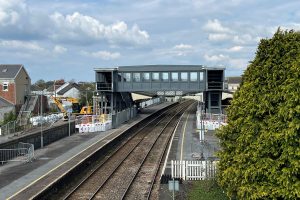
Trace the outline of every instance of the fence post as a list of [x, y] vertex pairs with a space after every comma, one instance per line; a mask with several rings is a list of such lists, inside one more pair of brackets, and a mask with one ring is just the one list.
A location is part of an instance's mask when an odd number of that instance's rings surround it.
[[185, 174], [186, 170], [186, 164], [185, 166], [186, 162], [187, 161], [181, 161], [183, 162], [183, 166], [182, 170], [183, 174], [182, 173], [183, 180], [186, 180], [186, 172]]
[[174, 177], [174, 163], [172, 159], [171, 162], [171, 176]]

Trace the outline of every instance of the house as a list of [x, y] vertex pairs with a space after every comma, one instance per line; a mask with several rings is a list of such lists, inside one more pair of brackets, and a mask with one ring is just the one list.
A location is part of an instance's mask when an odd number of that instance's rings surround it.
[[78, 84], [76, 83], [71, 82], [67, 82], [62, 85], [54, 90], [54, 96], [59, 97], [70, 97], [78, 99], [80, 98], [80, 88]]
[[242, 77], [238, 76], [236, 77], [227, 77], [228, 90], [232, 92], [238, 91], [237, 90], [239, 87], [241, 83], [242, 79]]
[[23, 104], [25, 103], [27, 97], [30, 93], [30, 90], [31, 80], [28, 74], [23, 65], [1, 64], [0, 67], [0, 95], [2, 103], [0, 104], [0, 108], [8, 107], [5, 105], [13, 105], [15, 108], [15, 112], [18, 112]]

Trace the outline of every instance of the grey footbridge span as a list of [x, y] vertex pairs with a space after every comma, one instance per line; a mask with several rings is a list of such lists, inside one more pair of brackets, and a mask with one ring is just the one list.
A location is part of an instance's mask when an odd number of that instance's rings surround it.
[[100, 114], [105, 113], [112, 113], [113, 124], [117, 117], [117, 113], [125, 109], [132, 108], [134, 107], [134, 103], [131, 97], [130, 93], [136, 93], [151, 96], [183, 96], [188, 94], [203, 93], [203, 100], [205, 103], [206, 112], [211, 113], [221, 113], [221, 106], [222, 92], [224, 89], [224, 68], [211, 68], [200, 65], [142, 65], [138, 66], [121, 66], [113, 68], [95, 68], [96, 88], [99, 100], [98, 104], [100, 107]]

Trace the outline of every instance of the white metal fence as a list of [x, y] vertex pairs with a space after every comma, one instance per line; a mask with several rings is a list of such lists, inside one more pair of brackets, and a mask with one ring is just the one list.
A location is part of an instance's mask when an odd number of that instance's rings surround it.
[[145, 101], [140, 103], [140, 108], [144, 108], [150, 106], [150, 105], [154, 105], [159, 103], [163, 100], [162, 99], [158, 97], [159, 98], [148, 99], [150, 100]]
[[34, 145], [32, 144], [26, 143], [22, 143], [20, 142], [16, 148], [10, 149], [0, 149], [0, 163], [3, 164], [9, 161], [18, 161], [31, 162], [34, 158]]
[[172, 160], [171, 163], [171, 174], [172, 178], [180, 178], [184, 180], [202, 180], [212, 178], [214, 178], [216, 174], [217, 168], [217, 161], [194, 161], [176, 160]]

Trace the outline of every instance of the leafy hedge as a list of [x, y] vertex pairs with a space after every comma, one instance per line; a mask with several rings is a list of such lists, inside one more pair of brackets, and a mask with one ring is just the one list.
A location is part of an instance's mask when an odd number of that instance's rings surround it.
[[262, 39], [258, 47], [254, 61], [249, 66], [243, 74], [241, 86], [235, 94], [231, 104], [228, 109], [228, 126], [222, 128], [217, 134], [221, 141], [222, 150], [219, 154], [220, 159], [219, 170], [219, 183], [227, 192], [228, 196], [240, 199], [300, 199], [300, 32], [290, 31], [283, 31], [279, 29], [271, 39]]

